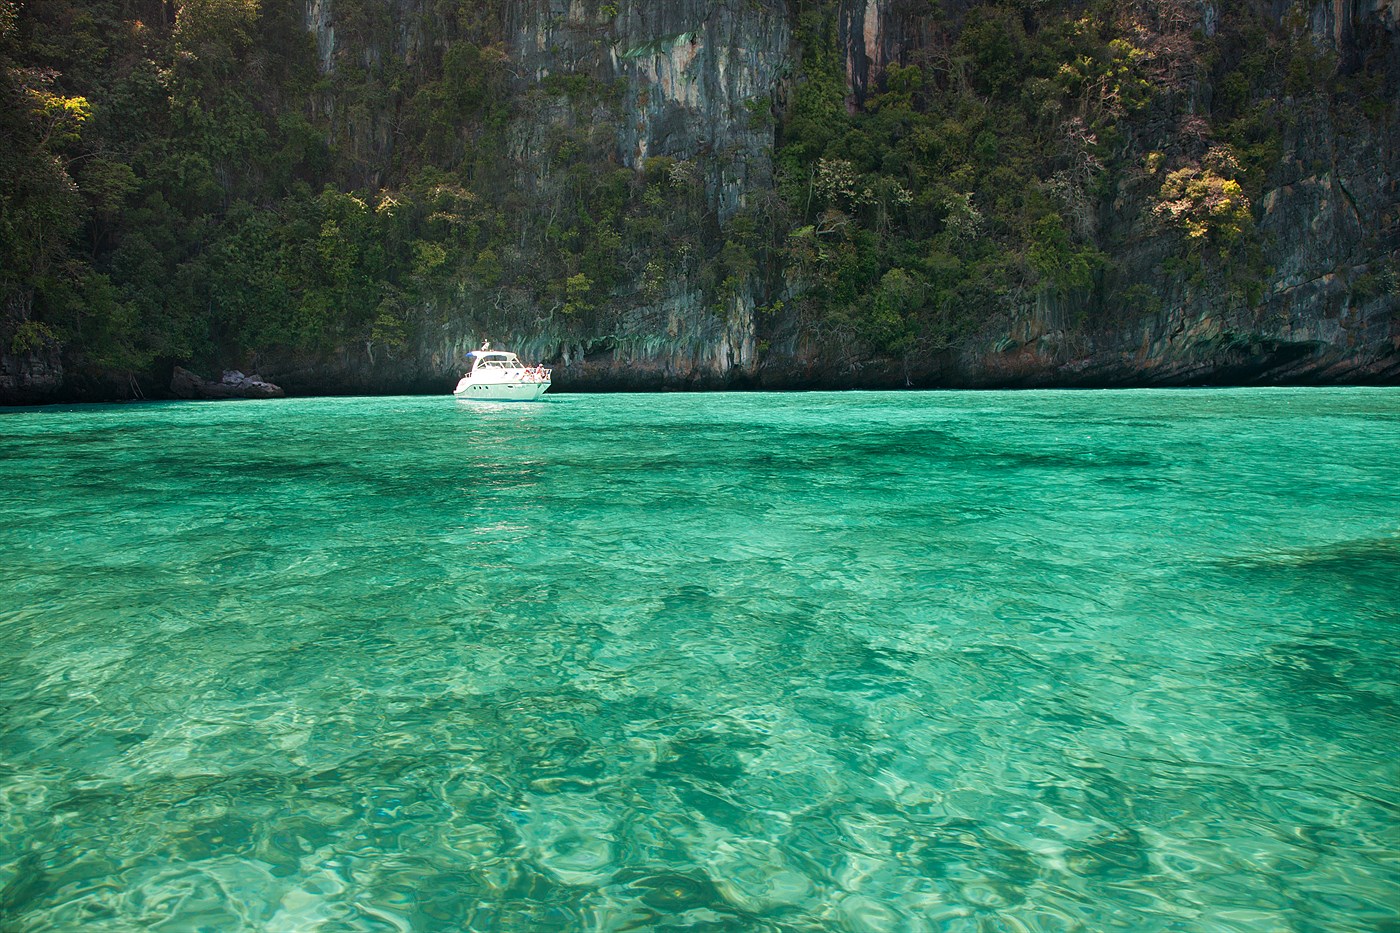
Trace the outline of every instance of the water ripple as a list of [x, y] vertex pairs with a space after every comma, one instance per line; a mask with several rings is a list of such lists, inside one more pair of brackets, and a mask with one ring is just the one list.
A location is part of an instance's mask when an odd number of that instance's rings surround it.
[[1400, 923], [1400, 802], [1392, 736], [1400, 733], [1400, 397], [1392, 390], [562, 397], [548, 405], [474, 408], [435, 398], [13, 410], [0, 415], [0, 744], [0, 927], [6, 930], [1108, 930], [1378, 930]]

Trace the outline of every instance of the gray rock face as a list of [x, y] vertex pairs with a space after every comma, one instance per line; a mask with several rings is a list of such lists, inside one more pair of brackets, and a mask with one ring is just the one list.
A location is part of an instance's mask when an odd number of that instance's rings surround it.
[[63, 387], [65, 374], [58, 348], [54, 345], [48, 345], [37, 350], [24, 353], [17, 353], [0, 343], [0, 380], [0, 399], [13, 404], [41, 403], [57, 397]]
[[[650, 157], [667, 157], [696, 165], [702, 173], [706, 196], [721, 226], [773, 186], [774, 112], [780, 85], [789, 66], [791, 36], [786, 5], [779, 0], [727, 4], [706, 0], [631, 0], [610, 4], [572, 0], [516, 0], [507, 7], [509, 53], [524, 81], [539, 81], [558, 73], [587, 73], [605, 84], [622, 83], [622, 99], [613, 130], [617, 162], [640, 171]], [[626, 313], [615, 332], [599, 346], [562, 347], [558, 353], [566, 379], [605, 385], [717, 384], [751, 375], [756, 360], [755, 297], [751, 290], [734, 296], [718, 315], [699, 292], [676, 295]], [[518, 156], [525, 162], [544, 161], [545, 153], [530, 148], [539, 128], [530, 127]], [[686, 331], [685, 352], [677, 353], [679, 331]], [[443, 347], [437, 355], [450, 358], [454, 348]], [[554, 120], [569, 120], [568, 113], [554, 113]]]
[[538, 81], [557, 73], [585, 73], [607, 82], [624, 81], [623, 118], [615, 128], [619, 160], [626, 166], [639, 169], [647, 158], [660, 155], [690, 160], [703, 153], [719, 153], [725, 158], [709, 184], [722, 221], [729, 218], [748, 192], [770, 186], [772, 131], [755, 118], [755, 111], [770, 112], [778, 81], [788, 61], [790, 37], [785, 3], [766, 0], [729, 5], [706, 0], [676, 0], [664, 3], [633, 0], [608, 5], [574, 0], [566, 5], [552, 0], [517, 0], [509, 6], [510, 53], [521, 74]]
[[329, 73], [334, 70], [335, 36], [335, 27], [331, 15], [331, 0], [308, 0], [305, 13], [305, 21], [308, 29], [315, 38], [320, 68], [323, 73]]

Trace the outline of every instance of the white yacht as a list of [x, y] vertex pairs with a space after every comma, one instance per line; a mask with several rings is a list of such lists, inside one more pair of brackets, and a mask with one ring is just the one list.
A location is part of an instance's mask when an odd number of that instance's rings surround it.
[[525, 366], [514, 353], [490, 349], [489, 341], [480, 349], [466, 354], [470, 367], [453, 392], [457, 399], [492, 401], [537, 401], [550, 386], [552, 370], [543, 366]]

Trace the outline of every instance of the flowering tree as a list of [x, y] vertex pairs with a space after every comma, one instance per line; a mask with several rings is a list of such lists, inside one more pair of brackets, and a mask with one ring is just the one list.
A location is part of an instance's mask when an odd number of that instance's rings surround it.
[[1159, 193], [1155, 213], [1170, 225], [1184, 231], [1188, 241], [1195, 249], [1208, 244], [1218, 247], [1224, 255], [1253, 230], [1253, 219], [1249, 199], [1237, 179], [1243, 172], [1230, 146], [1217, 146], [1208, 151], [1199, 164], [1188, 165], [1167, 174]]

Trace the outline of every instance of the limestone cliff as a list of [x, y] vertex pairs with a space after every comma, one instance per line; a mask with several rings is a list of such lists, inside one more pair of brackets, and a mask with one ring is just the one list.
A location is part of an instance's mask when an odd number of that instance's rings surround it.
[[[637, 173], [653, 158], [670, 158], [699, 170], [708, 208], [719, 228], [773, 188], [773, 121], [755, 118], [769, 115], [788, 64], [790, 33], [782, 0], [733, 4], [702, 0], [603, 3], [518, 0], [507, 7], [509, 54], [522, 83], [542, 81], [557, 73], [584, 74], [622, 90], [615, 104], [600, 111], [611, 137], [612, 159]], [[751, 284], [726, 297], [719, 307], [692, 282], [681, 280], [651, 300], [626, 301], [606, 333], [592, 334], [581, 340], [527, 333], [511, 335], [529, 350], [555, 357], [567, 374], [562, 378], [580, 385], [657, 386], [668, 383], [719, 385], [734, 377], [748, 378], [755, 368], [755, 287]], [[537, 144], [539, 126], [522, 127], [520, 148], [513, 153], [527, 176], [548, 158]], [[570, 119], [568, 112], [553, 111], [552, 119]]]
[[[1400, 253], [1400, 205], [1395, 168], [1400, 162], [1396, 97], [1384, 119], [1364, 121], [1334, 112], [1315, 97], [1284, 101], [1295, 117], [1284, 129], [1282, 151], [1270, 168], [1256, 213], [1263, 252], [1259, 290], [1248, 300], [1225, 295], [1186, 272], [1162, 274], [1171, 240], [1152, 215], [1149, 195], [1154, 186], [1130, 177], [1120, 182], [1100, 233], [1118, 267], [1105, 287], [1124, 312], [1110, 323], [1099, 319], [1077, 327], [1064, 305], [1042, 296], [1018, 308], [1010, 327], [994, 347], [968, 347], [955, 364], [970, 384], [1051, 385], [1073, 383], [1108, 385], [1279, 382], [1393, 382], [1400, 378], [1400, 294], [1394, 280]], [[1353, 67], [1363, 52], [1388, 55], [1387, 75], [1396, 75], [1397, 27], [1389, 2], [1317, 4], [1310, 11], [1305, 29], [1313, 42], [1335, 54], [1341, 68]], [[1196, 115], [1188, 109], [1174, 124], [1143, 128], [1129, 143], [1137, 153], [1190, 149]], [[1214, 3], [1200, 3], [1195, 29], [1208, 34], [1217, 15]], [[1136, 308], [1126, 293], [1134, 287], [1154, 300]], [[1199, 100], [1212, 91], [1198, 80], [1189, 93]]]
[[[602, 331], [582, 334], [535, 313], [488, 315], [469, 306], [454, 310], [417, 353], [415, 385], [448, 380], [455, 361], [484, 331], [558, 365], [560, 387], [931, 385], [1161, 385], [1215, 382], [1380, 382], [1400, 380], [1397, 203], [1396, 97], [1368, 120], [1336, 113], [1317, 97], [1299, 97], [1276, 160], [1269, 166], [1257, 199], [1257, 283], [1245, 292], [1223, 294], [1219, 278], [1171, 265], [1177, 245], [1154, 210], [1162, 173], [1120, 171], [1089, 209], [1088, 235], [1112, 260], [1091, 288], [1068, 292], [1033, 287], [1008, 290], [1001, 310], [954, 343], [921, 353], [853, 355], [808, 332], [791, 314], [757, 315], [754, 309], [801, 294], [802, 283], [779, 267], [720, 298], [682, 280], [648, 301], [622, 287], [609, 299], [616, 310]], [[772, 154], [779, 125], [766, 118], [801, 77], [804, 49], [794, 42], [790, 9], [781, 3], [512, 0], [502, 11], [506, 49], [517, 95], [558, 75], [585, 75], [620, 90], [615, 100], [586, 112], [561, 100], [535, 109], [512, 133], [516, 184], [542, 199], [552, 183], [545, 138], [550, 128], [592, 119], [603, 125], [617, 164], [640, 172], [650, 157], [669, 157], [701, 168], [706, 199], [721, 227], [743, 208], [770, 203], [775, 183]], [[973, 3], [947, 4], [951, 15], [933, 25], [918, 6], [894, 0], [845, 0], [838, 10], [848, 109], [857, 113], [882, 86], [889, 66], [920, 60], [957, 29]], [[1390, 2], [1276, 5], [1275, 20], [1335, 56], [1337, 73], [1355, 70], [1364, 56], [1385, 75], [1397, 74], [1397, 26]], [[1118, 161], [1131, 165], [1159, 152], [1183, 165], [1202, 158], [1209, 143], [1200, 124], [1212, 92], [1208, 76], [1187, 60], [1202, 48], [1178, 49], [1172, 80], [1184, 82], [1174, 102], [1125, 121]], [[1145, 41], [1198, 43], [1211, 37], [1220, 14], [1214, 3], [1140, 3]], [[333, 0], [313, 0], [307, 12], [327, 67], [333, 64]], [[410, 54], [417, 6], [400, 3], [404, 52]], [[362, 373], [367, 387], [386, 379], [373, 370]]]
[[21, 10], [16, 42], [0, 41], [0, 121], [17, 141], [0, 189], [0, 206], [29, 221], [0, 224], [0, 400], [11, 402], [166, 393], [172, 368], [257, 371], [293, 393], [448, 391], [467, 351], [487, 339], [555, 367], [557, 390], [759, 387], [1049, 386], [1400, 382], [1400, 13], [1392, 0], [1130, 0], [1104, 5], [1061, 0], [485, 0], [467, 5], [398, 0], [279, 0], [237, 5], [94, 1], [100, 17], [75, 17], [69, 0], [42, 0]]
[[[1389, 95], [1384, 114], [1370, 121], [1336, 113], [1316, 96], [1283, 102], [1294, 110], [1256, 210], [1264, 255], [1258, 263], [1260, 286], [1248, 299], [1221, 293], [1216, 282], [1169, 266], [1175, 243], [1152, 209], [1161, 179], [1146, 171], [1117, 177], [1092, 218], [1093, 236], [1113, 259], [1113, 267], [1092, 289], [1065, 296], [1048, 289], [1028, 291], [1010, 301], [1007, 316], [961, 345], [922, 360], [874, 361], [845, 380], [855, 383], [986, 386], [1145, 385], [1276, 382], [1392, 382], [1400, 380], [1400, 191], [1395, 169], [1400, 163], [1400, 98]], [[1394, 6], [1387, 0], [1360, 3], [1274, 4], [1277, 21], [1335, 57], [1339, 73], [1357, 69], [1365, 55], [1392, 85], [1400, 71], [1400, 42]], [[841, 22], [850, 106], [860, 108], [890, 63], [913, 60], [932, 40], [899, 0], [847, 0]], [[1128, 124], [1122, 151], [1128, 163], [1162, 151], [1197, 160], [1204, 150], [1201, 108], [1213, 91], [1207, 79], [1188, 62], [1177, 65], [1191, 71], [1178, 110]], [[1212, 37], [1219, 14], [1214, 2], [1138, 4], [1160, 18], [1148, 25], [1182, 42]], [[778, 379], [813, 379], [811, 359], [775, 361]]]

